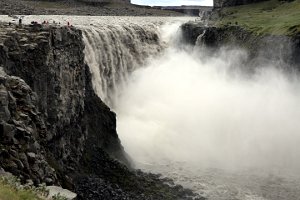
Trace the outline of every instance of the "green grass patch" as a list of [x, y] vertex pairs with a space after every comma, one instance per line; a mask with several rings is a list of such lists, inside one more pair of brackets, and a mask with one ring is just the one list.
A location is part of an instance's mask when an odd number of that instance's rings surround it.
[[0, 176], [0, 200], [67, 200], [67, 198], [59, 194], [59, 193], [51, 197], [46, 197], [50, 194], [46, 187], [46, 184], [39, 184], [38, 186], [34, 186], [32, 182], [31, 183], [27, 183], [23, 186], [20, 181], [17, 177], [11, 175], [8, 175], [4, 176]]
[[291, 2], [284, 2], [277, 0], [270, 0], [268, 1], [246, 5], [230, 7], [223, 8], [220, 12], [220, 18], [216, 22], [216, 26], [223, 26], [228, 24], [241, 26], [259, 35], [262, 34], [285, 35], [295, 35], [300, 33], [300, 0], [295, 0]]
[[43, 200], [39, 197], [38, 197], [36, 193], [30, 190], [26, 189], [17, 189], [14, 187], [2, 181], [0, 181], [0, 200]]

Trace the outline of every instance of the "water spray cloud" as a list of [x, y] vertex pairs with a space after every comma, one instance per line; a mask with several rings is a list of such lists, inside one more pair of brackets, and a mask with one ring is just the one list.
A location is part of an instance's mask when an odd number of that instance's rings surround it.
[[118, 130], [122, 141], [129, 154], [139, 162], [149, 162], [182, 161], [197, 165], [237, 169], [246, 167], [265, 168], [284, 168], [292, 170], [300, 169], [300, 163], [297, 159], [300, 155], [299, 143], [300, 139], [300, 125], [297, 121], [300, 117], [300, 97], [299, 82], [295, 76], [289, 75], [265, 63], [261, 63], [251, 75], [243, 73], [244, 61], [247, 55], [244, 51], [236, 49], [223, 49], [214, 55], [208, 55], [204, 50], [196, 52], [177, 49], [175, 45], [167, 50], [164, 54], [157, 59], [153, 59], [148, 66], [139, 69], [133, 73], [128, 84], [123, 92], [116, 108], [118, 115]]

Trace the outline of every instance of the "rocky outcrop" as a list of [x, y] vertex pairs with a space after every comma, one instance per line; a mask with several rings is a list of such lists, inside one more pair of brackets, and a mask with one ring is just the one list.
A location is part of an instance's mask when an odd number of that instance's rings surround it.
[[[157, 199], [168, 200], [183, 200], [185, 199], [206, 200], [190, 190], [186, 189], [179, 185], [175, 185], [173, 181], [166, 179], [165, 180], [161, 179], [159, 175], [144, 173], [138, 170], [128, 170], [127, 167], [113, 159], [105, 152], [100, 148], [94, 146], [91, 154], [81, 161], [83, 176], [77, 176], [75, 180], [76, 192], [80, 200], [91, 199], [91, 200], [106, 199], [147, 200]], [[89, 176], [83, 175], [87, 172], [91, 173]]]
[[55, 168], [61, 181], [70, 179], [65, 174], [72, 173], [77, 170], [79, 161], [82, 157], [83, 150], [93, 145], [106, 149], [108, 152], [118, 156], [118, 158], [125, 161], [122, 148], [116, 132], [115, 114], [96, 96], [92, 89], [88, 68], [84, 63], [82, 36], [80, 30], [66, 27], [44, 27], [36, 25], [32, 26], [16, 27], [3, 26], [1, 39], [2, 44], [0, 48], [0, 62], [7, 74], [12, 74], [22, 78], [36, 94], [36, 100], [37, 108], [45, 122], [41, 130], [37, 134], [39, 135], [38, 142], [45, 148], [48, 163]]
[[3, 65], [6, 72], [22, 78], [36, 93], [38, 98], [37, 102], [39, 111], [45, 120], [45, 129], [43, 134], [41, 134], [40, 141], [47, 150], [48, 161], [53, 162], [54, 166], [60, 166], [62, 171], [69, 171], [73, 169], [80, 158], [86, 135], [86, 128], [84, 120], [84, 108], [85, 70], [83, 61], [83, 57], [80, 53], [84, 48], [81, 43], [75, 43], [75, 41], [80, 41], [80, 32], [71, 29], [63, 28], [61, 29], [57, 28], [51, 29], [34, 26], [32, 27], [18, 27], [11, 32], [8, 28], [6, 34], [2, 43], [0, 63]]
[[36, 106], [37, 100], [37, 96], [23, 80], [17, 77], [9, 76], [4, 73], [2, 68], [0, 68], [2, 72], [0, 72], [0, 139], [1, 137], [0, 146], [0, 161], [1, 165], [4, 169], [20, 176], [23, 180], [30, 179], [34, 181], [37, 184], [44, 182], [51, 184], [57, 182], [57, 179], [55, 171], [48, 163], [46, 159], [46, 152], [44, 147], [40, 145], [39, 141], [46, 132], [46, 128], [45, 123]]
[[131, 3], [130, 0], [76, 0], [79, 1], [89, 3], [96, 3], [94, 4], [101, 3], [124, 3], [129, 4]]
[[183, 25], [182, 28], [185, 41], [189, 44], [199, 46], [204, 45], [212, 50], [212, 54], [216, 50], [223, 46], [232, 47], [237, 47], [246, 50], [249, 54], [249, 60], [246, 61], [252, 65], [254, 65], [258, 58], [260, 62], [264, 61], [269, 62], [279, 62], [283, 65], [295, 66], [300, 70], [300, 58], [299, 54], [300, 50], [300, 35], [291, 36], [283, 35], [258, 35], [243, 28], [239, 26], [235, 26], [211, 27], [206, 27], [199, 23], [190, 22]]
[[213, 4], [215, 8], [218, 8], [230, 6], [245, 5], [247, 4], [260, 2], [262, 1], [266, 1], [264, 0], [214, 0]]
[[48, 198], [52, 198], [52, 199], [56, 197], [57, 196], [59, 196], [65, 199], [66, 200], [75, 200], [77, 196], [78, 195], [70, 191], [57, 186], [49, 186], [45, 188], [49, 191]]

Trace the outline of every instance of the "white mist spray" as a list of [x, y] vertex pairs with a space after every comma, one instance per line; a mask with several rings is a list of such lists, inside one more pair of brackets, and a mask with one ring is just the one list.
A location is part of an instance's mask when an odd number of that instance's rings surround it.
[[235, 169], [251, 168], [296, 170], [300, 170], [300, 122], [300, 91], [298, 79], [262, 63], [252, 76], [245, 76], [240, 68], [247, 54], [243, 51], [225, 49], [214, 55], [208, 55], [204, 52], [181, 51], [172, 45], [162, 56], [151, 61], [149, 65], [134, 72], [120, 99], [116, 109], [118, 116], [118, 131], [123, 144], [126, 150], [137, 163], [160, 163], [180, 161], [200, 166]]

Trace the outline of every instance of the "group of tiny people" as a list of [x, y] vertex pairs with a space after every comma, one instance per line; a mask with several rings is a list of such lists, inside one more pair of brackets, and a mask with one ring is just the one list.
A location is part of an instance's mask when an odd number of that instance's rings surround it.
[[[49, 25], [49, 21], [44, 20], [41, 24], [42, 25]], [[19, 18], [18, 23], [20, 26], [21, 26], [23, 22], [22, 18]], [[36, 21], [31, 21], [31, 25], [37, 25], [40, 24]], [[61, 24], [60, 22], [56, 23], [57, 22], [53, 20], [53, 21], [52, 25], [53, 24], [57, 25], [55, 24], [61, 25]], [[69, 27], [73, 27], [68, 20], [67, 25]], [[12, 22], [9, 22], [9, 26], [13, 25], [12, 24]]]

